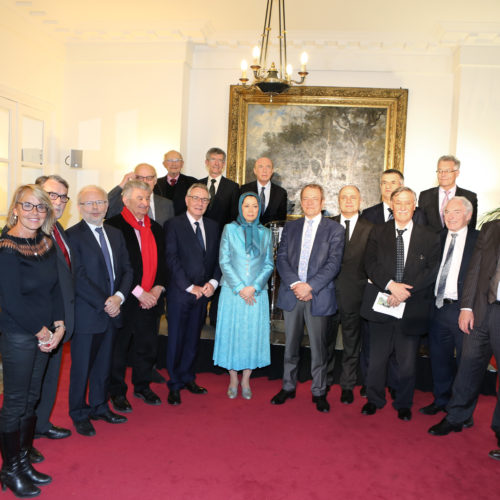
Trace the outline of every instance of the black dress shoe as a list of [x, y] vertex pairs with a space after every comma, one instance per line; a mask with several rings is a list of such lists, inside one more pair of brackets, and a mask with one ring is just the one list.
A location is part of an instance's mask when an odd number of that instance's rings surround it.
[[326, 395], [322, 395], [324, 396], [312, 396], [312, 402], [316, 404], [316, 407], [318, 411], [326, 413], [330, 411], [330, 406], [327, 400], [326, 399]]
[[35, 463], [39, 463], [44, 461], [44, 457], [40, 451], [33, 447], [31, 447], [29, 451], [29, 459], [32, 464]]
[[74, 422], [75, 427], [77, 432], [80, 434], [84, 436], [94, 436], [96, 433], [95, 429], [92, 424], [88, 419], [85, 419], [85, 420]]
[[449, 423], [445, 417], [437, 424], [429, 428], [428, 432], [433, 435], [440, 436], [447, 435], [452, 432], [462, 432], [462, 424], [457, 425]]
[[366, 391], [367, 390], [366, 385], [362, 385], [360, 389], [360, 396], [364, 398], [368, 397], [367, 396]]
[[178, 390], [170, 390], [169, 393], [167, 400], [168, 404], [173, 405], [180, 405], [181, 403], [180, 391]]
[[361, 413], [365, 415], [373, 415], [376, 413], [377, 409], [377, 408], [374, 403], [368, 402], [362, 407]]
[[349, 389], [343, 389], [341, 393], [340, 402], [346, 404], [352, 404], [354, 400], [353, 391]]
[[410, 421], [412, 417], [412, 413], [410, 409], [408, 408], [401, 408], [399, 409], [398, 410], [398, 418], [404, 421]]
[[434, 402], [432, 403], [419, 409], [419, 412], [425, 415], [435, 415], [440, 412], [443, 411], [444, 413], [445, 409], [441, 407], [438, 407]]
[[119, 396], [111, 396], [110, 399], [114, 410], [123, 413], [128, 413], [132, 412], [132, 407], [126, 397], [122, 395], [117, 395]]
[[150, 388], [145, 388], [145, 389], [138, 391], [134, 391], [134, 396], [141, 399], [146, 403], [152, 405], [161, 405], [161, 401], [157, 394], [153, 392]]
[[275, 405], [279, 405], [284, 404], [287, 399], [294, 399], [296, 395], [296, 391], [295, 390], [291, 391], [287, 391], [281, 388], [280, 392], [275, 395], [271, 400], [271, 404]]
[[489, 456], [494, 459], [496, 460], [500, 460], [500, 449], [496, 449], [489, 452]]
[[208, 392], [207, 389], [198, 385], [193, 381], [192, 381], [185, 384], [185, 388], [190, 392], [194, 394], [205, 394]]
[[463, 428], [469, 428], [473, 427], [474, 424], [473, 417], [471, 417], [467, 419], [467, 420], [463, 422]]
[[55, 426], [51, 424], [51, 427], [47, 431], [35, 434], [35, 438], [41, 438], [43, 437], [56, 440], [57, 439], [63, 439], [71, 436], [71, 430]]
[[114, 413], [109, 410], [105, 412], [100, 414], [90, 415], [90, 419], [95, 420], [102, 420], [108, 423], [113, 424], [118, 424], [127, 422], [127, 417]]

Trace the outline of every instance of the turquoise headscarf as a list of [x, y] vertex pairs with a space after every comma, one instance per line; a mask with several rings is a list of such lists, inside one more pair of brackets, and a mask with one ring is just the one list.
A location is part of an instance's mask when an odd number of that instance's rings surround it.
[[[245, 192], [240, 196], [238, 206], [239, 214], [236, 220], [237, 223], [243, 227], [245, 236], [245, 251], [253, 257], [259, 256], [260, 240], [258, 228], [260, 224], [261, 205], [257, 193], [251, 192]], [[255, 220], [250, 223], [246, 221], [242, 214], [242, 206], [244, 199], [249, 196], [254, 197], [257, 201], [259, 207], [258, 214]]]

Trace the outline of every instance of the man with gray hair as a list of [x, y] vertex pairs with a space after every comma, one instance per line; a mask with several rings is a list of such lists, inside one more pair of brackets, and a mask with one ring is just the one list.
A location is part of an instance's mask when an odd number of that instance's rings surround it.
[[444, 216], [444, 208], [450, 199], [456, 196], [461, 196], [467, 198], [471, 203], [473, 208], [471, 217], [469, 223], [469, 227], [473, 229], [476, 227], [477, 217], [477, 197], [476, 193], [461, 188], [456, 185], [456, 179], [460, 173], [460, 161], [455, 157], [451, 155], [444, 155], [439, 158], [437, 164], [437, 174], [439, 186], [431, 188], [421, 192], [419, 198], [418, 205], [425, 213], [428, 224], [434, 231], [439, 232], [445, 227]]
[[451, 199], [446, 205], [444, 211], [444, 218], [446, 229], [441, 232], [441, 262], [434, 290], [436, 296], [429, 331], [429, 342], [433, 384], [434, 402], [418, 410], [423, 414], [434, 415], [444, 410], [451, 397], [454, 378], [461, 357], [463, 338], [463, 334], [458, 325], [458, 321], [460, 310], [459, 306], [466, 274], [479, 231], [467, 227], [472, 216], [473, 208], [471, 203], [467, 198], [458, 196]]

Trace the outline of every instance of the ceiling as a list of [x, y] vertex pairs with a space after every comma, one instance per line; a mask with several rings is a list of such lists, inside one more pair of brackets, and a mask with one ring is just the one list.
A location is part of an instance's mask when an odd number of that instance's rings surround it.
[[[257, 43], [263, 25], [266, 0], [79, 0], [0, 0], [0, 9], [10, 9], [29, 22], [36, 25], [50, 35], [64, 42], [93, 41], [164, 41], [179, 40], [203, 44], [237, 46]], [[426, 43], [437, 45], [472, 44], [500, 45], [500, 0], [417, 0], [353, 0], [349, 1], [331, 0], [310, 0], [306, 2], [286, 0], [286, 18], [289, 43], [325, 45], [355, 43], [391, 42]]]

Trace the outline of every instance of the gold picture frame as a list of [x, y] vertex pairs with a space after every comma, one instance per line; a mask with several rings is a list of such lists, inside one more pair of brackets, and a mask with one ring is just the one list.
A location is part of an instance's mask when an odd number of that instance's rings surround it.
[[287, 189], [289, 197], [289, 214], [296, 214], [299, 209], [298, 195], [301, 185], [319, 179], [326, 188], [327, 213], [337, 210], [335, 194], [342, 184], [357, 184], [362, 191], [364, 208], [379, 201], [379, 175], [384, 170], [393, 168], [403, 171], [408, 95], [408, 89], [325, 87], [291, 87], [287, 92], [271, 97], [256, 89], [246, 88], [240, 85], [231, 85], [230, 90], [227, 167], [227, 176], [240, 184], [244, 184], [254, 179], [252, 172], [254, 161], [261, 156], [271, 156], [275, 169], [273, 180]]

